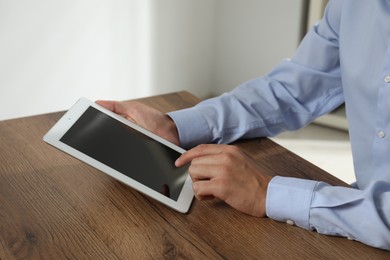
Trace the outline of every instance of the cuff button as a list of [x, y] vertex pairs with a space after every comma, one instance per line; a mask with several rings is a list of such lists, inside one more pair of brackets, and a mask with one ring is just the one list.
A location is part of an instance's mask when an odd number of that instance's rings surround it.
[[289, 220], [286, 221], [287, 224], [292, 226], [295, 225], [294, 221], [289, 219]]

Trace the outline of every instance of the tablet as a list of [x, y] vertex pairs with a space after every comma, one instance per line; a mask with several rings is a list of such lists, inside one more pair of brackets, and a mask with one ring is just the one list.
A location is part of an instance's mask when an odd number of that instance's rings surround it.
[[80, 98], [48, 132], [43, 138], [44, 141], [66, 153], [96, 168], [119, 181], [152, 198], [182, 213], [186, 213], [189, 209], [194, 196], [192, 188], [192, 183], [188, 173], [188, 166], [177, 168], [174, 164], [175, 160], [186, 151], [137, 125], [85, 98]]

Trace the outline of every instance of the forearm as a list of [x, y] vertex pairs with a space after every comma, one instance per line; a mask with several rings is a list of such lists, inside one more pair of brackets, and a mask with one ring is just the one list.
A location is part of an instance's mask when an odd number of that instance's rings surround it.
[[278, 221], [288, 222], [309, 230], [314, 230], [321, 234], [341, 236], [359, 241], [368, 245], [384, 249], [390, 250], [390, 205], [384, 201], [389, 201], [390, 195], [390, 184], [385, 182], [374, 183], [364, 190], [349, 188], [330, 186], [324, 183], [300, 179], [280, 177], [275, 177], [268, 186], [266, 208], [267, 206], [267, 216]]

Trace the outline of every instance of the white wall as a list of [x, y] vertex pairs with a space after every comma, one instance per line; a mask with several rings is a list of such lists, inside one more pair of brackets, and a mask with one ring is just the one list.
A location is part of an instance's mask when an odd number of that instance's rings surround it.
[[278, 1], [260, 0], [73, 0], [64, 1], [54, 0], [16, 1], [0, 0], [0, 120], [67, 109], [78, 97], [85, 96], [94, 99], [127, 99], [187, 89], [201, 98], [226, 91], [243, 81], [266, 72], [282, 58], [289, 57], [298, 44], [302, 0], [283, 0]]
[[303, 12], [303, 0], [264, 1], [254, 0], [219, 0], [216, 17], [216, 64], [214, 93], [219, 94], [228, 91], [243, 82], [266, 73], [283, 59], [291, 57], [300, 41], [301, 27]]
[[152, 17], [152, 55], [153, 59], [151, 64], [152, 68], [151, 74], [152, 90], [153, 93], [160, 93], [171, 92], [185, 89], [200, 97], [204, 97], [211, 94], [214, 81], [215, 53], [214, 47], [215, 41], [215, 34], [216, 2], [215, 0], [157, 0], [153, 2]]
[[277, 1], [261, 0], [168, 0], [160, 1], [156, 0], [153, 4], [152, 19], [152, 51], [152, 87], [153, 93], [161, 93], [187, 89], [199, 97], [220, 94], [230, 90], [244, 81], [266, 73], [283, 59], [291, 56], [300, 42], [304, 0], [281, 0]]
[[92, 99], [101, 98], [121, 99], [135, 97], [144, 93], [142, 88], [145, 78], [146, 63], [135, 63], [134, 57], [145, 52], [144, 44], [148, 39], [148, 35], [140, 27], [140, 22], [145, 21], [149, 14], [148, 6], [141, 0], [118, 0], [114, 1], [98, 0], [70, 0], [66, 1], [52, 0], [18, 1], [0, 0], [0, 119], [29, 115], [51, 111], [61, 110], [67, 108], [81, 96], [86, 96]]

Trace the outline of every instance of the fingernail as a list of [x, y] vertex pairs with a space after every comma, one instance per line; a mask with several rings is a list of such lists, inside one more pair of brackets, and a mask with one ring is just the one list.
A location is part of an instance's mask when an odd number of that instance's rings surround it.
[[179, 165], [180, 157], [175, 161], [175, 166], [178, 166]]

